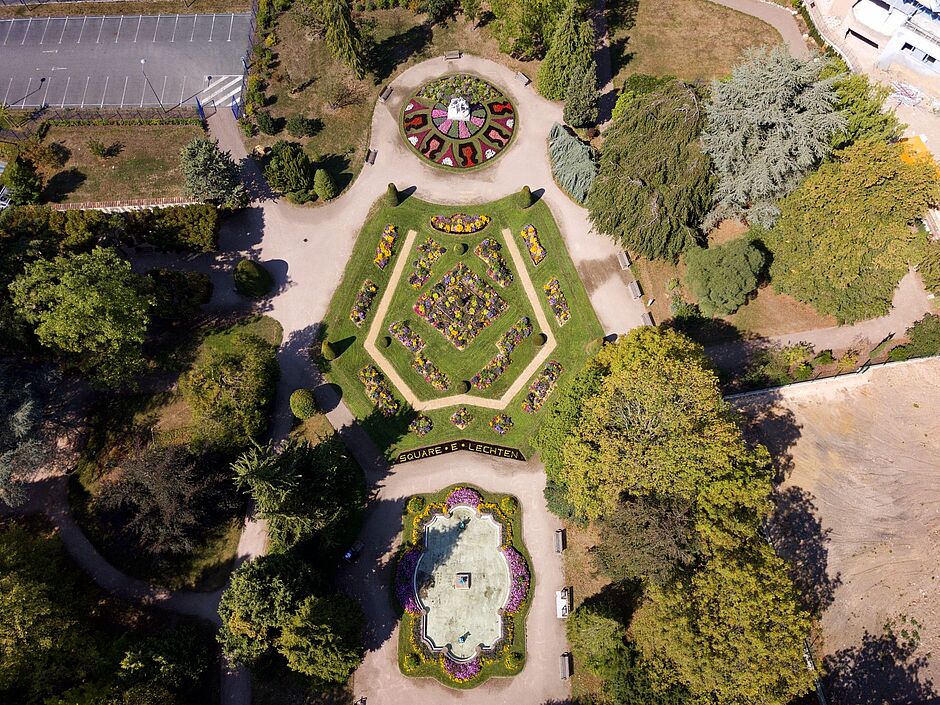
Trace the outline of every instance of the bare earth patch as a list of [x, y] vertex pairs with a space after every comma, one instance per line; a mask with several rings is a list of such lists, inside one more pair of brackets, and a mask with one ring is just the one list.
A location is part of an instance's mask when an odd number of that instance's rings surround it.
[[870, 370], [865, 374], [748, 397], [734, 403], [754, 424], [755, 435], [772, 449], [781, 474], [770, 533], [777, 550], [794, 563], [794, 575], [810, 608], [820, 613], [821, 643], [813, 645], [817, 658], [822, 657], [830, 703], [837, 705], [870, 705], [935, 702], [934, 682], [940, 683], [940, 666], [931, 655], [940, 652], [940, 612], [936, 599], [940, 568], [940, 359], [935, 358]]

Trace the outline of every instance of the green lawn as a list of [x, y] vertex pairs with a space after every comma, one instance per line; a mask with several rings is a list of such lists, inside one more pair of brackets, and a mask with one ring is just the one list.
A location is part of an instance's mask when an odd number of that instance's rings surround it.
[[[487, 280], [510, 307], [461, 353], [411, 308], [421, 291], [431, 287], [459, 260], [485, 278], [483, 263], [472, 250], [485, 236], [502, 239], [501, 230], [506, 227], [517, 237], [524, 224], [535, 224], [548, 256], [537, 268], [526, 253], [521, 238], [517, 240], [541, 306], [558, 343], [548, 359], [560, 362], [564, 369], [558, 387], [570, 381], [588, 358], [588, 343], [601, 337], [602, 330], [548, 207], [541, 201], [525, 211], [517, 207], [512, 196], [490, 204], [467, 206], [437, 206], [411, 197], [393, 209], [380, 200], [363, 227], [339, 288], [335, 292], [326, 320], [325, 335], [339, 355], [335, 362], [323, 363], [329, 380], [340, 387], [348, 407], [364, 424], [376, 442], [392, 456], [404, 450], [461, 438], [494, 442], [531, 452], [530, 439], [545, 409], [531, 415], [521, 410], [528, 383], [503, 411], [515, 422], [513, 428], [501, 437], [487, 426], [497, 410], [467, 406], [475, 418], [462, 432], [449, 422], [454, 406], [427, 413], [435, 428], [423, 438], [406, 431], [414, 412], [409, 410], [390, 420], [377, 413], [357, 376], [362, 367], [373, 362], [362, 345], [398, 257], [409, 258], [383, 329], [396, 320], [407, 319], [413, 330], [429, 345], [424, 353], [450, 376], [451, 388], [445, 395], [456, 394], [455, 383], [467, 379], [497, 354], [495, 343], [522, 315], [530, 315], [534, 332], [512, 355], [512, 363], [495, 384], [484, 392], [472, 390], [472, 394], [498, 398], [536, 353], [538, 327], [516, 273], [512, 284], [504, 290]], [[430, 234], [449, 251], [433, 265], [433, 275], [421, 290], [412, 289], [406, 280], [415, 254], [400, 251], [408, 230], [418, 231], [418, 244]], [[428, 224], [432, 215], [449, 215], [457, 211], [491, 216], [492, 222], [482, 231], [469, 237], [432, 232]], [[396, 339], [382, 351], [422, 400], [441, 395], [410, 368], [410, 355]], [[558, 325], [541, 288], [551, 277], [557, 277], [568, 300], [572, 318], [563, 326]], [[348, 318], [357, 293], [365, 278], [371, 279], [379, 288], [363, 327], [356, 327]], [[399, 232], [395, 253], [384, 271], [372, 264], [376, 246], [386, 224], [395, 224]], [[461, 241], [470, 245], [467, 253], [459, 257], [454, 246]], [[504, 246], [503, 255], [511, 268], [513, 260]], [[395, 395], [404, 409], [404, 399], [395, 391]]]
[[[524, 665], [526, 653], [526, 633], [525, 624], [535, 586], [535, 580], [531, 557], [523, 542], [522, 509], [518, 508], [508, 518], [513, 539], [512, 545], [524, 558], [529, 567], [529, 586], [527, 596], [516, 613], [512, 614], [512, 641], [500, 649], [499, 653], [515, 653], [521, 655], [520, 668], [510, 671], [502, 657], [486, 661], [479, 676], [468, 683], [457, 683], [448, 677], [437, 662], [424, 662], [414, 670], [408, 672], [404, 667], [404, 657], [413, 651], [410, 639], [417, 617], [404, 613], [395, 596], [393, 577], [391, 598], [397, 612], [401, 617], [398, 652], [400, 669], [406, 676], [422, 678], [433, 678], [450, 687], [461, 689], [475, 688], [492, 677], [511, 677], [517, 675]], [[503, 499], [508, 497], [517, 502], [514, 496], [502, 493], [494, 493], [468, 483], [453, 485], [433, 493], [416, 495], [424, 500], [425, 504], [442, 503], [456, 487], [469, 487], [479, 492], [485, 503], [493, 503], [500, 506]], [[407, 502], [402, 521], [403, 538], [399, 556], [414, 547], [411, 534], [415, 519], [422, 510], [409, 512]]]

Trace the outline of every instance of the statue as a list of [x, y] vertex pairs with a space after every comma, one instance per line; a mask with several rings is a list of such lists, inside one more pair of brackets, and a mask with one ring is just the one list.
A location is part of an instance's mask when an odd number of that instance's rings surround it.
[[448, 107], [448, 120], [467, 121], [470, 117], [470, 108], [466, 99], [461, 97], [453, 97]]

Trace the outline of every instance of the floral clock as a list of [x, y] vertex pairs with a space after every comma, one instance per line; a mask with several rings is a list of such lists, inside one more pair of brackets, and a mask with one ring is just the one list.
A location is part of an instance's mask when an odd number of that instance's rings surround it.
[[515, 130], [516, 118], [513, 104], [499, 91], [486, 81], [475, 77], [459, 74], [442, 78], [425, 85], [405, 104], [401, 119], [402, 131], [411, 149], [424, 160], [438, 166], [450, 169], [464, 169], [478, 167], [494, 159], [510, 144]]

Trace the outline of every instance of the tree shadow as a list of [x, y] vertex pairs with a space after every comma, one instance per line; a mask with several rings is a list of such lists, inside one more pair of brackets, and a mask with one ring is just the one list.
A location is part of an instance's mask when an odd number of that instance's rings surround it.
[[828, 570], [828, 551], [831, 529], [824, 529], [818, 517], [813, 495], [800, 487], [792, 486], [774, 494], [771, 499], [774, 507], [766, 525], [769, 539], [778, 554], [789, 563], [789, 573], [799, 591], [802, 605], [812, 614], [818, 617], [833, 603], [835, 590], [842, 584], [840, 573], [830, 577]]
[[876, 636], [866, 631], [860, 644], [837, 652], [825, 658], [823, 662], [824, 680], [832, 705], [920, 705], [940, 703], [932, 681], [924, 672], [929, 666], [928, 656], [915, 655], [918, 644], [917, 639], [899, 637], [888, 628], [882, 636]]
[[427, 22], [410, 28], [405, 31], [387, 38], [377, 43], [372, 47], [371, 54], [370, 68], [374, 74], [377, 82], [385, 80], [403, 63], [416, 54], [424, 50], [431, 42], [433, 35], [432, 28]]
[[316, 162], [316, 169], [325, 169], [334, 179], [337, 189], [337, 193], [343, 192], [352, 182], [353, 176], [349, 169], [350, 163], [350, 158], [348, 154], [328, 154], [320, 157]]
[[59, 203], [63, 201], [67, 195], [77, 190], [87, 179], [86, 175], [78, 169], [73, 167], [59, 172], [54, 175], [49, 179], [44, 188], [42, 194], [42, 200], [53, 203]]
[[264, 177], [262, 168], [258, 161], [249, 155], [241, 160], [239, 164], [241, 179], [250, 201], [265, 201], [276, 200], [276, 193], [273, 191]]
[[779, 484], [785, 481], [793, 471], [793, 459], [791, 450], [802, 435], [802, 428], [791, 409], [785, 406], [779, 391], [771, 390], [744, 398], [734, 404], [743, 419], [743, 429], [745, 437], [753, 444], [761, 443], [770, 452], [775, 472], [774, 483]]

